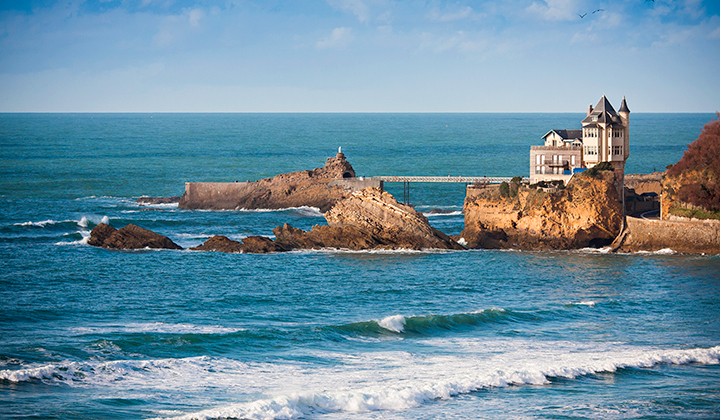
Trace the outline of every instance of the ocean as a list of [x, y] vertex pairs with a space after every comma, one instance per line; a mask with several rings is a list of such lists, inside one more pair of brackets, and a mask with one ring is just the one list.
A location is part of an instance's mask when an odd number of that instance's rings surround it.
[[[161, 250], [113, 251], [87, 246], [88, 233], [101, 221], [118, 228], [133, 223], [165, 235], [187, 249], [218, 233], [237, 240], [249, 235], [272, 235], [272, 229], [285, 222], [305, 230], [325, 221], [317, 209], [190, 211], [171, 205], [138, 205], [139, 196], [181, 196], [186, 181], [244, 181], [318, 167], [340, 147], [358, 175], [528, 176], [529, 150], [550, 129], [579, 127], [584, 114], [0, 114], [0, 419], [228, 419], [720, 419], [720, 256], [680, 254], [668, 249], [653, 253], [610, 254], [594, 249], [546, 252], [492, 251], [304, 251], [266, 255]], [[714, 114], [637, 114], [631, 114], [629, 173], [651, 173], [677, 161]], [[459, 234], [463, 227], [463, 184], [412, 184], [409, 200], [446, 234]], [[386, 184], [386, 189], [402, 199], [402, 184]]]

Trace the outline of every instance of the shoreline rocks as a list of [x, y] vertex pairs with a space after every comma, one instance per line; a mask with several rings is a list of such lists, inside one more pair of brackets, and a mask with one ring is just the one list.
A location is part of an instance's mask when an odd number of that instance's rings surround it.
[[431, 227], [426, 217], [409, 206], [398, 203], [392, 195], [378, 188], [367, 188], [354, 193], [348, 198], [339, 202], [324, 215], [329, 225], [325, 226], [315, 225], [309, 233], [285, 224], [272, 230], [276, 237], [276, 242], [287, 248], [302, 249], [332, 248], [358, 250], [373, 249], [437, 249], [462, 250], [464, 247], [440, 231]]
[[104, 248], [122, 250], [129, 250], [149, 248], [154, 249], [181, 249], [183, 248], [173, 242], [167, 237], [137, 226], [130, 224], [120, 229], [116, 229], [104, 223], [100, 223], [91, 231], [91, 235], [88, 241], [88, 245]]
[[250, 236], [242, 239], [242, 242], [232, 240], [223, 235], [217, 235], [210, 238], [203, 244], [195, 247], [190, 248], [190, 250], [197, 251], [211, 251], [227, 253], [254, 253], [259, 254], [288, 251], [288, 249], [282, 247], [266, 237], [258, 236]]
[[171, 197], [141, 197], [136, 199], [136, 203], [148, 205], [167, 204], [174, 204], [179, 202], [181, 197], [177, 196]]

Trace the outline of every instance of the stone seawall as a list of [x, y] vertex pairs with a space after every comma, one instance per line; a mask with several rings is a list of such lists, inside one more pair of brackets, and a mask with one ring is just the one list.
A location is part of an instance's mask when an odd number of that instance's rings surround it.
[[[245, 209], [273, 209], [304, 206], [317, 207], [324, 211], [328, 209], [337, 201], [350, 193], [369, 187], [373, 187], [382, 189], [383, 185], [382, 181], [364, 178], [347, 178], [327, 181], [319, 180], [302, 187], [295, 185], [289, 184], [282, 193], [273, 195], [273, 191], [261, 183], [253, 182], [185, 182], [185, 192], [180, 200], [179, 207], [189, 209], [234, 210]], [[254, 199], [248, 201], [248, 196]]]
[[185, 182], [185, 192], [181, 199], [180, 207], [190, 209], [236, 209], [238, 198], [248, 193], [249, 182], [234, 182], [230, 183], [214, 182]]
[[711, 220], [705, 221], [690, 220], [686, 221], [650, 220], [639, 218], [627, 217], [627, 229], [622, 238], [619, 238], [618, 251], [625, 252], [650, 251], [651, 252], [663, 249], [671, 249], [677, 252], [694, 253], [720, 254], [720, 221]]

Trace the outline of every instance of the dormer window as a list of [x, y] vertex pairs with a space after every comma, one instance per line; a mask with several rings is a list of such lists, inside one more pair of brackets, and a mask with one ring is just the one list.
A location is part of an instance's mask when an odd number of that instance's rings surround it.
[[598, 121], [598, 117], [597, 116], [593, 116], [592, 120], [593, 122], [597, 122]]

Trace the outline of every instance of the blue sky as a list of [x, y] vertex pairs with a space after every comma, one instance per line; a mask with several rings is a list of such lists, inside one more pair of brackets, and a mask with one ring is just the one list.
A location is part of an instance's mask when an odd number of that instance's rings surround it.
[[0, 112], [582, 112], [604, 93], [617, 108], [624, 94], [632, 112], [716, 112], [720, 107], [720, 3], [716, 0], [539, 0], [473, 1], [310, 0], [303, 1], [187, 0], [0, 0]]

